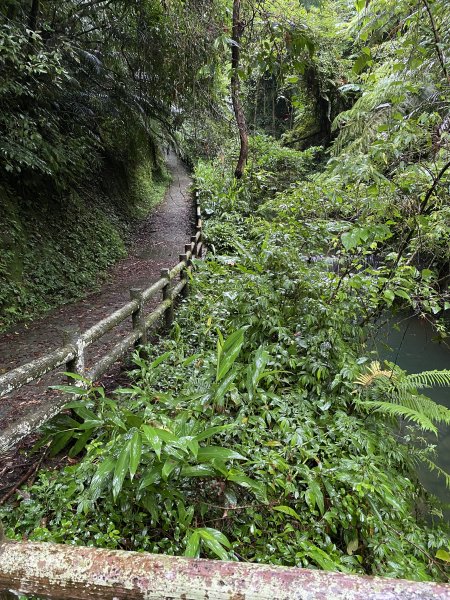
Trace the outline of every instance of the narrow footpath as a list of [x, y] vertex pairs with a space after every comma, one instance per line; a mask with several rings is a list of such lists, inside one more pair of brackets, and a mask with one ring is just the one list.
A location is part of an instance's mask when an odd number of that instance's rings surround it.
[[[55, 309], [42, 318], [30, 324], [18, 325], [8, 332], [0, 336], [0, 374], [32, 360], [62, 345], [63, 329], [74, 328], [84, 331], [129, 301], [129, 288], [145, 288], [159, 279], [162, 268], [170, 268], [176, 264], [193, 231], [194, 217], [189, 191], [191, 180], [185, 166], [172, 152], [167, 158], [167, 164], [172, 176], [172, 182], [167, 191], [163, 201], [146, 220], [141, 223], [133, 237], [128, 257], [120, 261], [111, 269], [106, 282], [99, 291], [90, 294], [80, 301]], [[25, 415], [43, 403], [51, 402], [51, 398], [56, 392], [48, 389], [48, 385], [54, 385], [62, 381], [61, 376], [53, 373], [32, 384], [26, 386], [0, 400], [0, 433], [20, 422]], [[129, 332], [131, 325], [128, 320], [89, 348], [87, 355], [87, 366], [92, 365], [105, 349], [111, 347]], [[7, 474], [9, 459], [13, 454], [0, 456], [0, 499], [3, 479]], [[119, 370], [113, 368], [111, 373], [106, 374], [104, 383], [111, 380]]]

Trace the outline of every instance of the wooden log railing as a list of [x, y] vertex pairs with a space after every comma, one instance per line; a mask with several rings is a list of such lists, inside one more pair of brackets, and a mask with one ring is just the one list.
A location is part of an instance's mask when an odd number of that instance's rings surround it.
[[46, 543], [16, 542], [4, 540], [0, 544], [0, 600], [13, 600], [19, 593], [48, 598], [83, 600], [201, 600], [377, 600], [450, 600], [450, 585], [429, 582], [423, 583], [398, 579], [352, 575], [334, 572], [248, 563], [186, 558], [125, 551]]
[[[65, 371], [77, 374], [91, 381], [96, 381], [118, 360], [124, 356], [131, 347], [147, 343], [147, 332], [153, 324], [163, 317], [167, 328], [172, 324], [175, 299], [181, 294], [186, 297], [188, 293], [188, 271], [191, 270], [192, 258], [202, 257], [203, 247], [201, 211], [198, 201], [199, 193], [195, 192], [196, 233], [186, 245], [178, 263], [171, 269], [165, 269], [161, 274], [161, 278], [146, 289], [131, 289], [129, 302], [83, 332], [69, 330], [64, 332], [63, 346], [0, 376], [0, 399], [27, 384], [37, 380], [50, 372], [63, 367]], [[68, 400], [66, 396], [62, 396], [44, 402], [22, 422], [14, 423], [0, 432], [0, 455], [61, 411]], [[85, 349], [131, 317], [133, 330], [110, 349], [89, 369], [85, 365]], [[157, 296], [162, 291], [162, 301], [148, 315], [144, 316], [145, 303]], [[179, 276], [178, 283], [173, 282]], [[81, 385], [78, 381], [73, 385]]]

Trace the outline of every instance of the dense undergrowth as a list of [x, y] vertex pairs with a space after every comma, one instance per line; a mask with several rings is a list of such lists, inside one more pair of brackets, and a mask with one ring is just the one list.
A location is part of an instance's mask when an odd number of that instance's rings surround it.
[[[414, 380], [393, 366], [379, 367], [366, 346], [367, 330], [360, 326], [381, 291], [393, 293], [401, 289], [397, 280], [383, 281], [383, 269], [376, 271], [371, 266], [344, 275], [325, 256], [332, 248], [353, 263], [341, 241], [349, 225], [334, 201], [310, 177], [318, 158], [316, 149], [304, 153], [281, 149], [273, 139], [257, 138], [253, 142], [253, 158], [245, 178], [240, 184], [228, 176], [229, 169], [221, 162], [200, 164], [195, 172], [205, 218], [205, 233], [210, 250], [206, 261], [196, 263], [190, 299], [181, 303], [170, 339], [149, 350], [151, 358], [135, 357], [134, 384], [107, 399], [101, 389], [88, 389], [82, 399], [72, 404], [76, 419], [63, 414], [49, 426], [53, 452], [67, 450], [70, 464], [62, 471], [45, 470], [12, 511], [2, 509], [9, 536], [170, 554], [188, 554], [426, 580], [447, 580], [448, 529], [441, 521], [439, 505], [424, 490], [414, 474], [418, 461], [432, 461], [432, 447], [423, 437], [423, 431], [434, 430], [434, 423], [449, 422], [449, 411], [434, 404], [417, 391], [437, 378], [434, 373]], [[380, 294], [386, 306], [393, 302], [390, 293]], [[306, 179], [293, 186], [300, 172]]]
[[[11, 537], [165, 553], [270, 563], [448, 582], [449, 529], [442, 517], [442, 506], [422, 486], [416, 474], [419, 463], [437, 471], [450, 488], [450, 477], [434, 464], [434, 434], [450, 422], [450, 410], [433, 403], [422, 391], [432, 385], [450, 385], [450, 371], [407, 374], [391, 363], [380, 364], [371, 342], [376, 323], [388, 312], [405, 309], [432, 323], [440, 340], [448, 338], [443, 315], [449, 308], [450, 213], [448, 205], [449, 163], [448, 6], [443, 0], [415, 4], [402, 0], [357, 0], [354, 7], [338, 0], [320, 3], [265, 2], [244, 9], [240, 68], [235, 68], [250, 130], [271, 132], [291, 148], [266, 135], [253, 135], [245, 174], [239, 181], [230, 176], [237, 153], [230, 124], [228, 94], [230, 41], [229, 2], [163, 3], [148, 0], [142, 13], [131, 5], [123, 8], [137, 37], [120, 28], [103, 40], [103, 52], [89, 53], [74, 40], [71, 54], [99, 77], [88, 95], [73, 92], [89, 125], [92, 107], [99, 113], [104, 146], [118, 151], [136, 137], [139, 147], [161, 134], [159, 123], [176, 135], [194, 171], [205, 220], [204, 232], [209, 250], [206, 261], [196, 261], [190, 299], [181, 304], [170, 338], [136, 356], [131, 386], [107, 397], [101, 388], [90, 388], [48, 427], [41, 445], [50, 444], [50, 453], [68, 455], [63, 471], [47, 469], [1, 513]], [[116, 3], [106, 3], [99, 24], [95, 14], [75, 22], [73, 31], [89, 36], [86, 23], [108, 33], [107, 20], [119, 22]], [[43, 78], [59, 83], [60, 54], [46, 49]], [[84, 168], [83, 135], [77, 128], [74, 147], [78, 169]], [[50, 147], [63, 147], [67, 129], [59, 127]], [[102, 94], [106, 84], [112, 88], [113, 112]], [[93, 150], [97, 148], [97, 123], [88, 137]], [[29, 61], [29, 43], [22, 38], [23, 61]], [[111, 114], [123, 116], [117, 133]], [[49, 112], [47, 102], [37, 105], [38, 114]], [[58, 17], [62, 24], [73, 17], [63, 11]], [[31, 162], [32, 173], [49, 165]], [[84, 66], [78, 76], [88, 84]], [[7, 88], [2, 106], [9, 107]], [[151, 93], [162, 89], [158, 102]], [[66, 169], [63, 152], [59, 171]], [[10, 68], [21, 73], [16, 60]]]

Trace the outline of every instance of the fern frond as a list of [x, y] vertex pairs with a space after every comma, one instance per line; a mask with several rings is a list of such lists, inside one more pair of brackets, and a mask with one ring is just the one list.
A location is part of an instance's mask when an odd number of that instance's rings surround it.
[[428, 397], [421, 394], [415, 394], [410, 391], [402, 391], [398, 392], [396, 389], [391, 395], [391, 401], [410, 409], [425, 415], [432, 421], [436, 423], [441, 423], [450, 424], [450, 410], [444, 406], [435, 402]]
[[424, 371], [420, 373], [410, 374], [406, 377], [406, 381], [413, 386], [417, 388], [423, 388], [435, 386], [450, 386], [450, 370], [435, 370], [431, 371]]
[[421, 412], [405, 406], [384, 401], [363, 401], [358, 403], [361, 407], [393, 417], [407, 419], [417, 424], [422, 430], [432, 432], [437, 435], [437, 428], [427, 416]]
[[357, 378], [353, 383], [365, 387], [367, 387], [371, 385], [375, 379], [384, 377], [385, 378], [391, 379], [394, 375], [393, 371], [389, 370], [382, 370], [381, 366], [379, 361], [372, 361], [368, 367], [366, 373], [359, 374]]
[[442, 477], [444, 479], [446, 487], [450, 490], [450, 474], [448, 473], [429, 459], [423, 456], [422, 461], [427, 465], [431, 472], [436, 472], [438, 476]]

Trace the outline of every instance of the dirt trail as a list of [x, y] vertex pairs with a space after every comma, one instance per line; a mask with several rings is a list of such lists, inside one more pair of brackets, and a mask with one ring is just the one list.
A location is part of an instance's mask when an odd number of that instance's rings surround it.
[[[184, 166], [173, 153], [166, 160], [173, 179], [163, 201], [145, 221], [141, 223], [134, 236], [128, 257], [118, 262], [111, 270], [107, 281], [98, 292], [92, 293], [80, 301], [54, 310], [41, 319], [29, 324], [20, 325], [0, 336], [0, 373], [10, 370], [62, 345], [62, 329], [69, 327], [85, 330], [117, 309], [129, 300], [129, 291], [131, 287], [145, 288], [160, 278], [160, 269], [174, 266], [178, 261], [179, 254], [184, 251], [184, 244], [189, 242], [195, 220], [189, 195], [190, 178]], [[31, 384], [0, 400], [0, 432], [18, 422], [38, 405], [50, 401], [54, 391], [48, 390], [48, 386], [61, 382], [61, 377], [54, 373], [42, 378], [39, 382]], [[91, 366], [106, 347], [110, 347], [130, 331], [131, 325], [129, 320], [90, 347], [87, 356], [87, 367]], [[6, 464], [0, 456], [0, 484], [2, 479], [2, 471]]]

